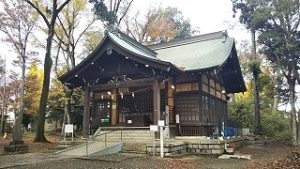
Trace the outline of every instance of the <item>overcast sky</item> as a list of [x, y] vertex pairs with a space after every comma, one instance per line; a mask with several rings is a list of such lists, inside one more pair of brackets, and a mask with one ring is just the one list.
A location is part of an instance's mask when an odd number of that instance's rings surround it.
[[[230, 36], [236, 39], [237, 42], [236, 47], [239, 48], [240, 42], [243, 40], [250, 40], [250, 34], [238, 23], [237, 18], [233, 18], [233, 16], [231, 0], [134, 0], [131, 9], [131, 13], [135, 13], [139, 9], [141, 13], [152, 6], [152, 7], [156, 7], [160, 5], [163, 7], [175, 7], [179, 9], [182, 13], [185, 18], [190, 20], [192, 27], [196, 28], [200, 30], [200, 34], [202, 34], [224, 30], [227, 30]], [[3, 42], [0, 42], [0, 56], [6, 56], [7, 62], [11, 62], [15, 57], [12, 50], [7, 47]], [[1, 38], [1, 32], [0, 35]]]
[[200, 29], [200, 34], [202, 34], [224, 30], [228, 30], [230, 36], [234, 37], [238, 42], [245, 40], [250, 40], [250, 34], [245, 30], [243, 26], [239, 24], [237, 18], [233, 18], [232, 5], [231, 0], [134, 0], [131, 11], [147, 9], [150, 6], [157, 6], [161, 5], [163, 7], [177, 7], [181, 12], [182, 10], [183, 16], [187, 19], [189, 19], [193, 27]]

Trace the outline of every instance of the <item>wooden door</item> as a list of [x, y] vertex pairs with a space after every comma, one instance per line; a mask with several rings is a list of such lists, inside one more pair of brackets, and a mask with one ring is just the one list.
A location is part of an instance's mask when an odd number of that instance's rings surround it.
[[98, 101], [94, 102], [94, 110], [92, 118], [92, 124], [93, 128], [97, 128], [101, 126], [109, 126], [111, 123], [111, 101], [105, 100], [96, 100]]

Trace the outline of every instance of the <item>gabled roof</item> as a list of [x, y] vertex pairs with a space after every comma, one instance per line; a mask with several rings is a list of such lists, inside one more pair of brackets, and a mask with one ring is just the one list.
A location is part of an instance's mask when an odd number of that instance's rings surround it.
[[[85, 84], [85, 80], [76, 78], [81, 72], [83, 76], [89, 73], [87, 69], [98, 59], [104, 55], [104, 52], [108, 50], [107, 44], [110, 44], [113, 50], [127, 58], [139, 63], [153, 67], [153, 68], [161, 70], [165, 72], [182, 73], [188, 71], [201, 71], [209, 69], [215, 69], [224, 72], [219, 72], [222, 80], [223, 78], [224, 86], [229, 93], [240, 92], [245, 91], [245, 87], [244, 82], [239, 65], [234, 43], [234, 39], [229, 37], [228, 36], [226, 31], [212, 33], [189, 38], [182, 40], [155, 45], [145, 46], [119, 31], [115, 31], [113, 32], [107, 32], [104, 38], [95, 50], [79, 64], [74, 68], [59, 78], [59, 80], [73, 87], [77, 87]], [[82, 73], [86, 70], [88, 73]]]
[[229, 37], [228, 36], [226, 31], [220, 31], [222, 32], [217, 32], [198, 36], [174, 42], [148, 46], [157, 53], [157, 58], [166, 61], [170, 62], [182, 68], [187, 71], [194, 70], [198, 70], [211, 68], [220, 66], [227, 60], [231, 52], [234, 45], [234, 39]]
[[[76, 80], [76, 83], [74, 80], [80, 73], [85, 71], [89, 66], [93, 64], [94, 61], [98, 59], [103, 55], [103, 51], [105, 51], [108, 49], [104, 49], [105, 44], [112, 42], [117, 49], [111, 49], [113, 50], [117, 50], [119, 49], [123, 51], [123, 53], [129, 53], [125, 56], [130, 59], [142, 64], [148, 65], [154, 68], [159, 69], [163, 71], [170, 71], [175, 72], [182, 71], [169, 62], [161, 60], [156, 57], [156, 53], [145, 46], [130, 38], [119, 31], [113, 32], [115, 33], [107, 32], [105, 36], [100, 43], [92, 53], [86, 57], [83, 61], [68, 72], [60, 77], [58, 79], [66, 84], [75, 87], [82, 85], [83, 81], [81, 80]], [[71, 82], [77, 84], [69, 84], [70, 80]]]

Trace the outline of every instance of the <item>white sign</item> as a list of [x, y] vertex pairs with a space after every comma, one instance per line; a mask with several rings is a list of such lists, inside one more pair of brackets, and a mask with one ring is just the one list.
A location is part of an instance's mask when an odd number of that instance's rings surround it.
[[158, 126], [162, 126], [161, 127], [165, 126], [165, 121], [163, 120], [159, 120], [158, 122]]
[[130, 124], [132, 123], [132, 120], [127, 120], [127, 123]]
[[65, 125], [65, 133], [73, 133], [73, 125], [72, 124], [69, 124]]
[[178, 124], [180, 122], [179, 118], [179, 114], [176, 114], [176, 123]]
[[158, 132], [158, 126], [156, 125], [150, 125], [150, 131], [157, 132]]

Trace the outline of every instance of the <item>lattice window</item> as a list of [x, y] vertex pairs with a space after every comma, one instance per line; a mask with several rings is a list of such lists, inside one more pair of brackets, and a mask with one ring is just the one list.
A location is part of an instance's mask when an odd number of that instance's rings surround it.
[[176, 92], [180, 92], [191, 91], [197, 91], [199, 88], [199, 84], [197, 83], [184, 83], [180, 84], [177, 84], [176, 87]]
[[176, 103], [176, 113], [178, 113], [180, 117], [180, 121], [199, 121], [200, 111], [200, 96], [197, 94], [186, 94], [182, 95], [176, 95], [175, 101]]
[[210, 118], [209, 120], [209, 97], [205, 95], [202, 95], [201, 104], [201, 113], [203, 118], [203, 122], [207, 122], [205, 123], [209, 122]]

